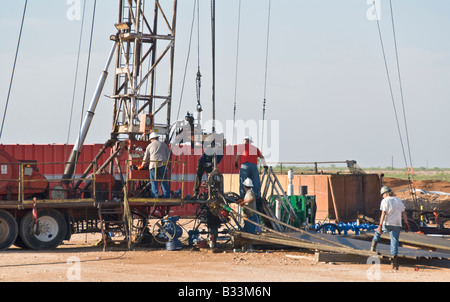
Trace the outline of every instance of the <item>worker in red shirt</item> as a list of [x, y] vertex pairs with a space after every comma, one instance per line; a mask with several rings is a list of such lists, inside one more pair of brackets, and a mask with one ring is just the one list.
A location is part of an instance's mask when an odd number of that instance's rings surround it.
[[241, 198], [244, 198], [245, 192], [243, 183], [248, 177], [252, 180], [254, 192], [257, 198], [261, 196], [260, 190], [261, 186], [259, 174], [257, 166], [258, 162], [258, 158], [260, 158], [266, 171], [268, 167], [265, 161], [264, 157], [259, 149], [251, 144], [253, 142], [251, 137], [245, 136], [243, 144], [237, 146], [237, 154], [235, 158], [235, 168], [238, 169], [238, 162], [240, 161], [240, 194]]

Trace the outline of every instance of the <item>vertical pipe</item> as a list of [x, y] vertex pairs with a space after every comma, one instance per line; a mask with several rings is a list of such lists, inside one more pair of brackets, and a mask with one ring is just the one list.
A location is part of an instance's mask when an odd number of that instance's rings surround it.
[[289, 180], [288, 187], [288, 191], [287, 195], [289, 196], [293, 196], [294, 194], [293, 184], [294, 172], [291, 168], [288, 172], [288, 182]]
[[[212, 132], [214, 135], [216, 131], [215, 128], [215, 0], [211, 0], [211, 21], [212, 43]], [[217, 169], [217, 155], [214, 151], [213, 158], [213, 165], [214, 169]], [[211, 145], [211, 146], [214, 150], [215, 147], [215, 140], [214, 140]]]
[[[119, 107], [118, 108], [119, 99], [114, 99], [113, 110], [113, 114], [111, 132], [111, 137], [112, 139], [116, 139], [113, 134], [116, 133], [116, 121], [118, 118], [117, 114], [118, 115], [117, 111]], [[115, 73], [114, 82], [114, 95], [117, 95], [119, 92], [120, 83], [119, 82], [119, 74]], [[122, 23], [123, 13], [123, 0], [119, 0], [119, 2], [118, 23]], [[119, 68], [120, 66], [120, 45], [116, 50], [116, 58], [115, 69]]]
[[211, 22], [212, 42], [212, 133], [215, 133], [215, 0], [211, 0]]
[[63, 179], [70, 179], [73, 175], [76, 163], [81, 152], [81, 149], [84, 143], [86, 137], [96, 109], [102, 91], [108, 74], [107, 70], [113, 57], [117, 42], [115, 42], [111, 50], [103, 71], [98, 82], [96, 89], [91, 101], [88, 111], [87, 111], [79, 134], [76, 142], [73, 148], [65, 168], [63, 176]]
[[[167, 124], [169, 128], [171, 124], [170, 114], [171, 115], [172, 92], [173, 86], [173, 74], [174, 60], [175, 44], [174, 42], [171, 48], [170, 58], [170, 62], [169, 89], [169, 96], [167, 105]], [[177, 0], [174, 0], [173, 5], [172, 27], [172, 36], [174, 39], [173, 43], [174, 41], [175, 43], [176, 29], [177, 6]], [[167, 144], [169, 141], [169, 133], [167, 133], [166, 140]]]
[[275, 217], [279, 220], [281, 220], [281, 201], [278, 197], [275, 201]]
[[[154, 93], [155, 77], [155, 71], [156, 70], [152, 69], [149, 82], [150, 84], [149, 92], [150, 98], [148, 106], [149, 108], [149, 112], [153, 112], [153, 97]], [[153, 29], [153, 34], [157, 34], [158, 32], [158, 11], [159, 9], [157, 3], [155, 2], [154, 10]], [[155, 66], [156, 59], [156, 55], [157, 43], [158, 39], [154, 39], [152, 44], [151, 46], [153, 49], [151, 56], [151, 62], [149, 66]]]

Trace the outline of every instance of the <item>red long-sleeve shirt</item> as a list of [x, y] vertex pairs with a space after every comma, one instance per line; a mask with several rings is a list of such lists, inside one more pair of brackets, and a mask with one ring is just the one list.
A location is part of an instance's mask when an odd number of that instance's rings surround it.
[[238, 145], [237, 150], [237, 154], [240, 155], [240, 161], [241, 163], [245, 163], [245, 162], [257, 164], [258, 160], [258, 158], [262, 156], [262, 154], [260, 150], [256, 147], [250, 144], [245, 143], [243, 144]]

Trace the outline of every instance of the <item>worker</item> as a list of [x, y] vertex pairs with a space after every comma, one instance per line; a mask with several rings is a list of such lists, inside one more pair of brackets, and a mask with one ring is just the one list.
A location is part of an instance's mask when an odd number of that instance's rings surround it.
[[241, 164], [239, 173], [240, 177], [240, 193], [241, 199], [246, 194], [244, 188], [243, 182], [248, 178], [252, 179], [253, 185], [253, 190], [257, 198], [261, 196], [260, 191], [261, 186], [260, 182], [260, 178], [257, 166], [258, 162], [258, 158], [260, 158], [263, 164], [265, 170], [267, 171], [268, 167], [265, 161], [265, 159], [260, 150], [256, 147], [252, 145], [252, 138], [249, 136], [245, 136], [243, 144], [237, 146], [237, 153], [235, 157], [235, 168], [238, 169], [238, 163], [240, 159]]
[[[206, 171], [207, 175], [211, 173], [214, 167], [214, 162], [213, 164], [214, 156], [214, 148], [209, 147], [205, 149], [202, 155], [199, 159], [197, 165], [197, 169], [195, 182], [192, 199], [197, 199], [203, 175]], [[224, 150], [221, 153], [216, 155], [217, 166], [220, 163], [224, 155]], [[226, 145], [226, 139], [221, 144], [224, 149]], [[220, 144], [217, 149], [220, 150]]]
[[163, 142], [159, 142], [159, 136], [156, 132], [152, 132], [149, 137], [150, 143], [146, 148], [142, 164], [137, 168], [140, 170], [144, 168], [148, 162], [150, 162], [149, 166], [150, 174], [151, 188], [154, 199], [159, 197], [158, 189], [158, 185], [160, 182], [162, 192], [164, 198], [170, 198], [170, 190], [168, 180], [167, 182], [168, 177], [167, 164], [169, 156], [169, 149], [167, 145]]
[[380, 191], [380, 193], [383, 198], [381, 202], [380, 209], [382, 211], [379, 225], [372, 240], [371, 251], [376, 251], [376, 246], [380, 239], [382, 232], [389, 232], [390, 236], [390, 253], [392, 257], [392, 267], [397, 271], [399, 266], [397, 260], [399, 241], [400, 232], [402, 229], [402, 218], [405, 225], [405, 231], [407, 232], [410, 228], [405, 211], [405, 207], [402, 201], [398, 197], [394, 196], [392, 189], [388, 186], [383, 186]]
[[[245, 206], [251, 209], [256, 210], [256, 197], [255, 193], [253, 189], [253, 181], [249, 178], [245, 178], [247, 179], [243, 182], [245, 193], [243, 200], [239, 200], [239, 206]], [[243, 231], [250, 233], [254, 233], [261, 232], [261, 228], [251, 222], [247, 221], [247, 219], [259, 225], [260, 224], [258, 215], [254, 212], [244, 207], [243, 212], [245, 218], [244, 224]]]

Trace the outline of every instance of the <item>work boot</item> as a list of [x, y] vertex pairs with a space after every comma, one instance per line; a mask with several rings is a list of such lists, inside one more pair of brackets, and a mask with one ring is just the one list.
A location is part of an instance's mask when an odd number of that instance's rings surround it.
[[399, 268], [399, 266], [397, 256], [394, 256], [392, 259], [391, 264], [392, 262], [392, 268], [396, 270], [400, 269]]
[[376, 250], [377, 242], [373, 241], [372, 242], [371, 249], [370, 250], [371, 252], [375, 252]]

